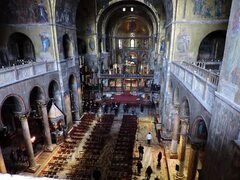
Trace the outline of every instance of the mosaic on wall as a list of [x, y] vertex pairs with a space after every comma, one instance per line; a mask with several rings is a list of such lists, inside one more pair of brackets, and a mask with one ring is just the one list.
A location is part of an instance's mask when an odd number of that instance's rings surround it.
[[16, 24], [25, 23], [46, 23], [49, 21], [48, 16], [47, 5], [47, 1], [45, 0], [0, 0], [0, 5], [1, 9], [5, 9], [5, 11], [0, 11], [0, 22], [9, 24], [12, 23]]
[[75, 15], [78, 5], [78, 0], [57, 0], [56, 7], [56, 23], [58, 23], [64, 25], [74, 25], [75, 23], [75, 19], [76, 13]]
[[[233, 100], [239, 104], [240, 104], [240, 88], [239, 90], [240, 84], [240, 64], [239, 60], [240, 56], [240, 50], [239, 52], [240, 46], [240, 8], [239, 8], [234, 11], [232, 18], [232, 21], [230, 21], [227, 39], [226, 46], [225, 50], [226, 49], [224, 57], [223, 66], [221, 74], [224, 79], [223, 84], [221, 87], [223, 92], [228, 90], [224, 87], [227, 86], [231, 86], [231, 92], [226, 92], [223, 94], [229, 95], [229, 94], [233, 96], [232, 99]], [[226, 84], [224, 83], [228, 83], [228, 85]]]
[[213, 1], [205, 0], [192, 0], [193, 2], [193, 11], [194, 15], [199, 15], [203, 17], [228, 17], [229, 15], [229, 11], [231, 4], [231, 0], [211, 0]]
[[[157, 10], [161, 10], [161, 4], [163, 1], [164, 6], [166, 10], [166, 20], [167, 22], [171, 22], [172, 18], [172, 13], [173, 9], [172, 0], [144, 0], [144, 1], [146, 4], [149, 3], [154, 6], [155, 9]], [[111, 0], [98, 0], [97, 2], [98, 12], [103, 8], [107, 7], [110, 1], [113, 1]]]

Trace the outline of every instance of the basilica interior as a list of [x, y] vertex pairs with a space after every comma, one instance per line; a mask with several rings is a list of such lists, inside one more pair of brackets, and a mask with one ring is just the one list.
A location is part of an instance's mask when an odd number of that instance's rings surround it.
[[[4, 179], [26, 179], [127, 180], [135, 179], [168, 180], [179, 179], [196, 180], [240, 180], [240, 25], [240, 0], [33, 0], [0, 0], [0, 24], [0, 177]], [[142, 155], [138, 149], [141, 145], [145, 151]], [[150, 166], [153, 173], [147, 174]], [[151, 140], [147, 139], [151, 133]]]

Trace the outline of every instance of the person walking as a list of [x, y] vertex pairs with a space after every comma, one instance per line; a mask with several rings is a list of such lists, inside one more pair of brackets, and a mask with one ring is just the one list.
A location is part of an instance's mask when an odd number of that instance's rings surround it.
[[143, 158], [144, 151], [144, 147], [140, 144], [138, 147], [139, 155], [139, 159], [142, 160]]
[[152, 136], [150, 131], [146, 136], [146, 139], [149, 146], [151, 144]]
[[101, 178], [101, 171], [96, 167], [94, 171], [93, 172], [93, 179], [96, 180], [100, 180]]
[[157, 161], [158, 162], [157, 167], [160, 168], [161, 168], [161, 163], [162, 155], [161, 150], [158, 154]]
[[22, 150], [19, 146], [16, 151], [17, 159], [18, 162], [21, 162], [22, 160]]
[[147, 180], [149, 180], [153, 171], [152, 170], [151, 166], [148, 166], [147, 170], [146, 168], [146, 174]]
[[143, 166], [140, 160], [139, 159], [136, 166], [137, 166], [138, 175], [142, 174], [141, 173], [141, 170]]
[[10, 158], [12, 162], [12, 164], [16, 165], [15, 164], [16, 162], [16, 157], [15, 152], [16, 151], [12, 150], [11, 149]]

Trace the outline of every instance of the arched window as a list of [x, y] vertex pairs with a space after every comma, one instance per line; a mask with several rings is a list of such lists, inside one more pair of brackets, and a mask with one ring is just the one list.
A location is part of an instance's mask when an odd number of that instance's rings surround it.
[[69, 34], [65, 34], [63, 37], [63, 47], [64, 59], [71, 58], [73, 57], [73, 44], [69, 36], [67, 35]]
[[21, 33], [15, 33], [11, 35], [8, 41], [8, 46], [7, 44], [8, 50], [8, 62], [6, 62], [5, 66], [18, 65], [24, 64], [29, 62], [30, 61], [35, 61], [35, 55], [33, 43], [31, 41], [27, 36]]
[[130, 43], [130, 47], [133, 48], [135, 47], [135, 40], [133, 39], [131, 39]]
[[122, 40], [120, 38], [118, 44], [119, 49], [122, 49]]

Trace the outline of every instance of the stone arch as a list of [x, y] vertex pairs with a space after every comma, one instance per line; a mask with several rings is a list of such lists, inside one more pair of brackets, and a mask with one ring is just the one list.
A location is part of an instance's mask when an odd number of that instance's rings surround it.
[[[54, 102], [56, 106], [60, 109], [62, 109], [63, 105], [62, 107], [62, 99], [61, 92], [59, 84], [57, 80], [53, 80], [49, 83], [48, 90], [48, 95], [51, 100], [52, 101]], [[48, 105], [48, 109], [50, 109], [50, 107], [51, 103], [49, 104]]]
[[194, 121], [192, 125], [191, 132], [191, 136], [200, 140], [206, 141], [207, 140], [208, 132], [208, 128], [206, 123], [203, 117], [201, 116], [197, 116]]
[[45, 99], [45, 93], [43, 89], [39, 86], [34, 86], [30, 92], [29, 99], [29, 105], [31, 106], [29, 106], [31, 110], [32, 112], [32, 110], [37, 112], [38, 114], [37, 110], [38, 112], [38, 102], [40, 101], [44, 101]]
[[63, 43], [63, 51], [64, 59], [72, 58], [74, 56], [73, 51], [74, 53], [73, 44], [73, 43], [71, 39], [68, 34], [64, 34], [63, 37], [62, 41]]
[[180, 105], [180, 117], [181, 117], [185, 118], [190, 119], [190, 110], [189, 99], [188, 101], [187, 97], [184, 97]]
[[198, 51], [197, 61], [222, 61], [223, 57], [223, 54], [225, 46], [226, 34], [226, 30], [217, 30], [209, 33], [203, 38], [200, 44]]
[[20, 127], [20, 122], [16, 121], [14, 112], [18, 112], [25, 113], [26, 109], [26, 107], [22, 98], [22, 97], [19, 96], [14, 94], [10, 94], [12, 95], [8, 95], [2, 102], [1, 109], [1, 121], [0, 126], [8, 128], [7, 129], [8, 133], [12, 134], [16, 132], [17, 128]]
[[34, 86], [30, 92], [29, 98], [30, 112], [28, 119], [28, 123], [29, 129], [31, 136], [36, 138], [34, 143], [33, 146], [33, 147], [35, 151], [39, 151], [42, 150], [44, 143], [44, 133], [43, 117], [42, 104], [45, 104], [45, 93], [43, 89], [39, 86]]
[[31, 40], [28, 36], [24, 34], [19, 32], [14, 32], [16, 33], [11, 34], [8, 40], [7, 45], [8, 53], [8, 57], [7, 55], [8, 62], [2, 62], [0, 63], [6, 65], [4, 66], [19, 65], [24, 64], [33, 61], [35, 61], [35, 53], [34, 46]]

